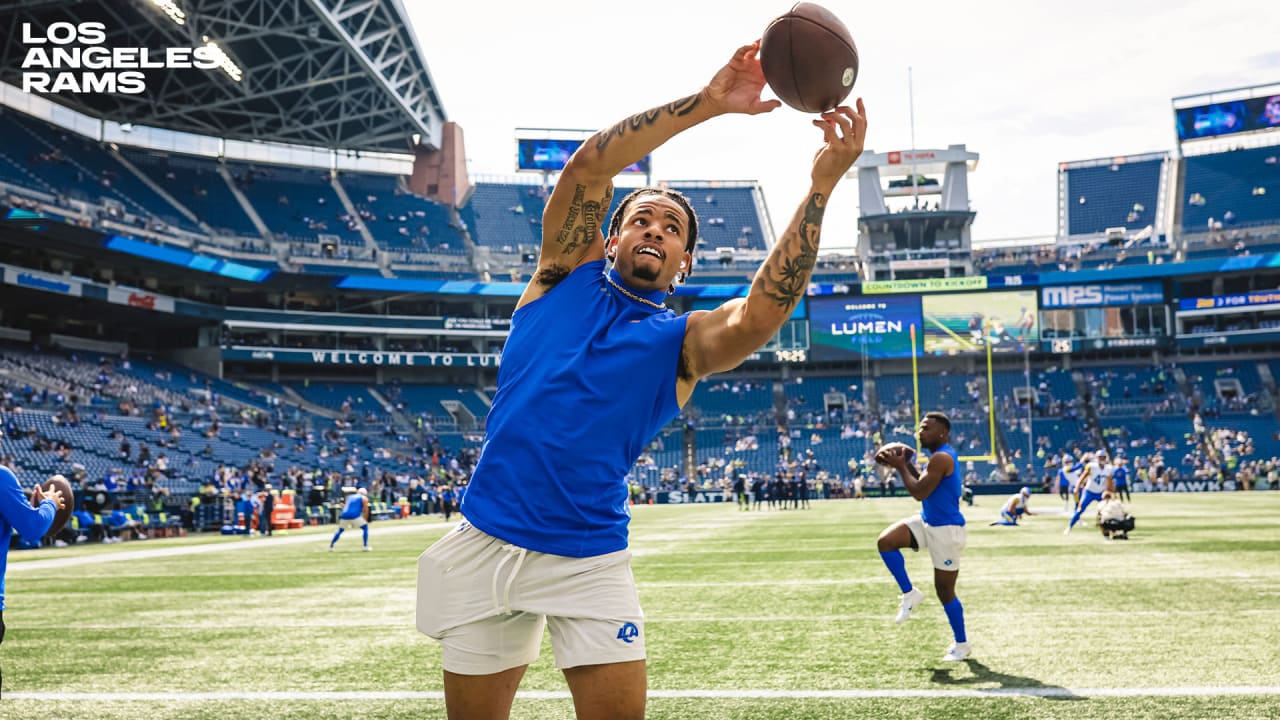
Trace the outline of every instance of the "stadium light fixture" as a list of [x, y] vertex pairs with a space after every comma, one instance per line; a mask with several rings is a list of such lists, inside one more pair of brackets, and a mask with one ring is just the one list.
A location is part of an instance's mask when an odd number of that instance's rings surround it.
[[236, 82], [241, 82], [243, 75], [243, 71], [221, 48], [217, 43], [205, 36], [203, 39], [205, 43], [205, 47], [211, 50], [215, 56], [221, 69]]
[[177, 25], [185, 25], [185, 12], [176, 4], [175, 0], [151, 0], [153, 5], [173, 21]]

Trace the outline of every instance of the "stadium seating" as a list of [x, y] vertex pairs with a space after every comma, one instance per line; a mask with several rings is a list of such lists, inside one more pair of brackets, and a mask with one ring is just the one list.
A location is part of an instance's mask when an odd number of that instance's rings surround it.
[[1144, 412], [1163, 414], [1182, 414], [1187, 407], [1186, 398], [1181, 394], [1171, 369], [1162, 367], [1150, 367], [1115, 365], [1103, 370], [1086, 370], [1084, 374], [1094, 396], [1093, 400], [1104, 414], [1125, 413], [1140, 414]]
[[522, 246], [529, 252], [535, 252], [540, 245], [542, 232], [541, 221], [545, 201], [540, 186], [491, 183], [475, 183], [474, 191], [463, 211], [463, 219], [468, 225], [474, 243], [504, 252], [519, 252]]
[[155, 182], [165, 187], [167, 191], [216, 231], [236, 236], [259, 238], [259, 232], [219, 172], [217, 160], [189, 156], [177, 155], [125, 148], [121, 151], [125, 158]]
[[[93, 202], [106, 198], [121, 205], [127, 212], [146, 218], [153, 218], [186, 230], [198, 232], [199, 228], [119, 162], [102, 146], [78, 134], [59, 128], [6, 108], [0, 108], [0, 132], [8, 139], [7, 146], [13, 153], [24, 152], [26, 157], [9, 156], [11, 161], [24, 162], [28, 173], [44, 180], [44, 186], [35, 188], [46, 192], [51, 188], [68, 196]], [[11, 175], [19, 185], [22, 177]]]
[[[1244, 362], [1234, 363], [1186, 363], [1182, 367], [1188, 381], [1199, 393], [1205, 406], [1210, 407], [1221, 412], [1247, 412], [1256, 405], [1258, 396], [1263, 392], [1262, 381], [1255, 362]], [[1225, 400], [1219, 396], [1216, 381], [1225, 379], [1227, 388], [1231, 386], [1230, 380], [1237, 380], [1245, 397]], [[1270, 402], [1265, 402], [1264, 407], [1270, 407]]]
[[757, 211], [752, 187], [688, 187], [674, 186], [688, 198], [699, 220], [699, 244], [702, 249], [711, 250], [720, 247], [730, 247], [741, 250], [766, 250], [762, 220]]
[[1086, 235], [1104, 232], [1107, 228], [1124, 227], [1134, 230], [1156, 223], [1156, 218], [1161, 170], [1164, 159], [1140, 161], [1071, 169], [1066, 171], [1066, 189], [1068, 216], [1068, 231], [1070, 235]]
[[347, 213], [324, 171], [317, 168], [294, 168], [270, 165], [250, 165], [238, 163], [227, 163], [227, 168], [239, 189], [249, 200], [256, 212], [270, 230], [280, 236], [303, 242], [315, 242], [320, 234], [329, 234], [338, 237], [341, 245], [360, 247], [365, 243], [357, 230], [351, 229], [339, 217]]
[[449, 415], [443, 402], [454, 401], [461, 403], [474, 417], [482, 421], [488, 415], [489, 405], [472, 389], [450, 386], [403, 384], [402, 385], [382, 386], [378, 388], [381, 394], [393, 403], [404, 406], [405, 412], [413, 415], [426, 414], [431, 417], [446, 419]]
[[340, 174], [339, 179], [353, 205], [361, 215], [366, 226], [380, 247], [393, 252], [413, 251], [424, 252], [434, 249], [461, 250], [466, 246], [461, 234], [451, 218], [449, 209], [441, 204], [408, 193], [401, 188], [399, 176], [365, 174], [346, 172]]
[[1183, 204], [1183, 227], [1192, 231], [1207, 229], [1210, 219], [1228, 229], [1234, 224], [1248, 224], [1280, 221], [1280, 147], [1266, 147], [1187, 157], [1184, 161], [1185, 169], [1184, 193], [1180, 200]]
[[[985, 381], [971, 376], [920, 374], [919, 379], [921, 413], [937, 409], [947, 413], [951, 422], [952, 443], [960, 456], [985, 455], [991, 452], [991, 443]], [[911, 375], [884, 375], [876, 378], [877, 392], [882, 410], [886, 408], [899, 408], [899, 417], [894, 427], [885, 427], [885, 441], [894, 440], [913, 443], [916, 421], [912, 407], [914, 394], [913, 381]], [[976, 400], [969, 395], [968, 387], [973, 387], [979, 394]]]
[[[535, 251], [541, 242], [541, 219], [546, 200], [541, 186], [482, 182], [475, 185], [475, 190], [460, 216], [467, 223], [475, 243], [506, 252]], [[688, 199], [699, 219], [700, 248], [710, 252], [719, 246], [746, 250], [765, 250], [763, 220], [758, 212], [752, 187], [683, 187], [675, 185]], [[631, 189], [618, 187], [605, 218], [610, 218]]]
[[717, 381], [713, 379], [697, 386], [686, 408], [686, 414], [692, 409], [701, 417], [702, 422], [710, 424], [723, 422], [727, 416], [742, 417], [773, 417], [773, 396], [772, 381]]

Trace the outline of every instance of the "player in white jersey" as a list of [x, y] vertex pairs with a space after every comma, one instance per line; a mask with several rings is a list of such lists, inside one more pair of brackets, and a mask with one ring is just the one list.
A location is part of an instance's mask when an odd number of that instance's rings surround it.
[[1086, 454], [1082, 459], [1084, 467], [1076, 486], [1078, 500], [1076, 509], [1070, 522], [1063, 535], [1068, 534], [1091, 503], [1101, 500], [1104, 492], [1115, 491], [1110, 476], [1102, 471], [1101, 467], [1091, 454]]
[[1064, 453], [1062, 459], [1057, 478], [1057, 483], [1059, 495], [1064, 504], [1064, 510], [1071, 508], [1071, 494], [1083, 470], [1083, 465], [1079, 463], [1069, 454]]
[[1024, 514], [1028, 516], [1036, 514], [1029, 509], [1028, 502], [1031, 492], [1028, 487], [1022, 487], [1020, 492], [1011, 496], [1004, 505], [1001, 512], [1000, 520], [989, 524], [993, 526], [1017, 526], [1019, 518]]

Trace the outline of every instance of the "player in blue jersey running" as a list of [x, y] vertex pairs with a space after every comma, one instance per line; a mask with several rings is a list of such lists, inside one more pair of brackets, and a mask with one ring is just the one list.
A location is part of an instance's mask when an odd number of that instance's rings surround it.
[[344, 508], [339, 517], [339, 528], [331, 539], [329, 550], [332, 552], [336, 543], [346, 529], [362, 529], [363, 551], [370, 552], [368, 523], [370, 515], [370, 509], [366, 488], [361, 488], [356, 492], [352, 493], [348, 496]]
[[895, 452], [890, 448], [882, 449], [876, 454], [876, 461], [898, 472], [911, 496], [922, 503], [922, 511], [888, 527], [878, 538], [878, 548], [883, 561], [898, 584], [902, 593], [896, 622], [904, 622], [925, 596], [909, 579], [901, 549], [910, 547], [914, 552], [926, 547], [929, 551], [934, 568], [935, 592], [945, 611], [953, 633], [954, 643], [941, 660], [948, 662], [962, 661], [971, 654], [971, 646], [966, 634], [962, 605], [955, 592], [960, 560], [966, 542], [965, 519], [959, 508], [962, 483], [956, 451], [949, 443], [950, 424], [946, 414], [939, 412], [929, 412], [922, 419], [917, 432], [919, 446], [931, 453], [923, 475], [908, 455]]
[[703, 90], [628, 118], [586, 140], [567, 163], [545, 208], [539, 265], [515, 308], [487, 424], [485, 445], [462, 504], [463, 522], [419, 557], [417, 626], [443, 645], [444, 691], [449, 718], [506, 718], [527, 665], [537, 658], [546, 625], [557, 664], [566, 677], [578, 718], [642, 719], [646, 700], [645, 628], [627, 548], [629, 511], [626, 475], [651, 438], [681, 410], [702, 376], [733, 369], [777, 333], [805, 293], [817, 256], [820, 230], [828, 198], [862, 150], [866, 125], [860, 100], [856, 111], [844, 106], [813, 121], [825, 138], [812, 162], [811, 184], [803, 202], [756, 274], [748, 294], [712, 310], [675, 315], [663, 301], [693, 268], [698, 220], [684, 196], [664, 188], [644, 188], [626, 196], [606, 226], [615, 175], [676, 135], [719, 114], [762, 114], [780, 105], [760, 98], [764, 83], [756, 42], [740, 48]]
[[0, 550], [0, 643], [3, 642], [5, 627], [3, 617], [5, 606], [5, 578], [11, 534], [16, 530], [23, 539], [33, 543], [39, 542], [50, 529], [58, 510], [64, 507], [66, 502], [60, 491], [55, 489], [46, 496], [39, 485], [35, 486], [30, 502], [14, 473], [7, 467], [0, 465], [0, 536], [3, 540]]

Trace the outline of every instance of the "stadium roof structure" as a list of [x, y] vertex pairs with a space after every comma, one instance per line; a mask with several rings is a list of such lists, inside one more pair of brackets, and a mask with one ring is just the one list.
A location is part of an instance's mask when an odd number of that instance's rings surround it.
[[10, 17], [7, 41], [0, 52], [0, 79], [20, 87], [27, 46], [19, 30], [28, 22], [36, 33], [57, 22], [103, 22], [106, 48], [149, 48], [159, 54], [172, 47], [199, 47], [215, 42], [244, 73], [238, 82], [221, 69], [148, 69], [145, 94], [61, 93], [44, 96], [83, 113], [109, 120], [239, 140], [280, 142], [336, 149], [403, 152], [411, 147], [415, 134], [420, 144], [438, 147], [446, 115], [401, 0], [83, 0], [0, 0], [0, 16]]

